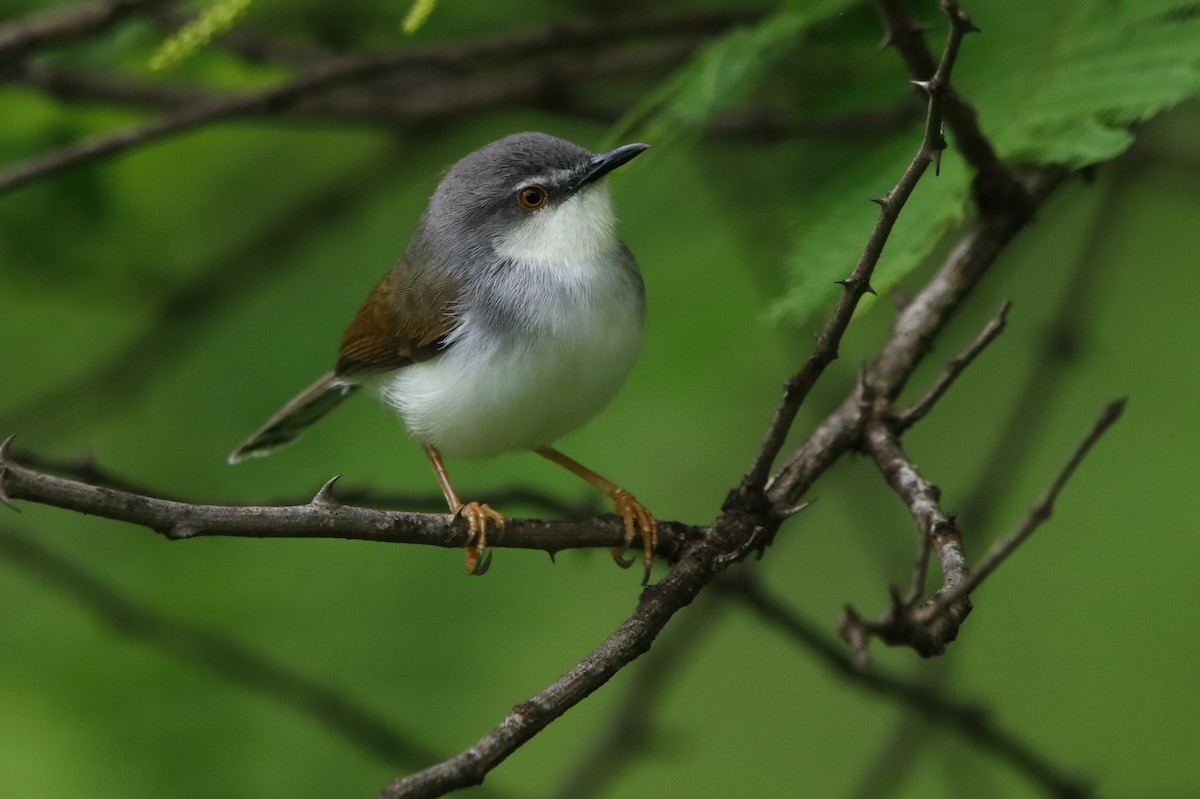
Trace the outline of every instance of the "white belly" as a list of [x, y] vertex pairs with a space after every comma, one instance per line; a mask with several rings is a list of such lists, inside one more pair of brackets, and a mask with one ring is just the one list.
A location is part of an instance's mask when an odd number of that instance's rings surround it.
[[374, 387], [382, 400], [396, 410], [412, 438], [434, 446], [448, 456], [487, 457], [506, 452], [548, 446], [589, 420], [610, 402], [632, 367], [641, 344], [643, 314], [640, 294], [625, 281], [605, 279], [582, 294], [540, 297], [537, 328], [488, 329], [466, 317], [448, 349], [434, 359], [404, 367], [383, 377]]

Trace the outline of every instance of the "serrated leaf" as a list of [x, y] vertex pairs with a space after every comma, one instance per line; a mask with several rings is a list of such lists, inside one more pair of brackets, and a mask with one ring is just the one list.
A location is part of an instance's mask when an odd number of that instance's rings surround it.
[[[1018, 161], [1084, 166], [1110, 159], [1125, 151], [1134, 140], [1129, 126], [1200, 92], [1200, 3], [1195, 0], [1072, 0], [1056, 3], [1027, 0], [1021, 3], [971, 3], [972, 18], [984, 32], [965, 41], [954, 80], [961, 94], [978, 108], [981, 127], [1003, 157]], [[874, 218], [860, 207], [861, 198], [882, 195], [899, 176], [919, 141], [915, 135], [888, 143], [837, 179], [819, 187], [806, 187], [796, 213], [806, 222], [798, 227], [796, 248], [786, 264], [788, 290], [769, 312], [774, 321], [804, 321], [818, 308], [828, 307], [841, 289], [831, 282], [849, 274], [868, 237]], [[880, 261], [872, 285], [882, 294], [927, 257], [941, 237], [962, 219], [969, 197], [969, 176], [953, 148], [944, 155], [942, 177], [927, 174], [905, 208]]]
[[[803, 187], [803, 201], [795, 211], [803, 223], [797, 229], [797, 245], [786, 265], [788, 280], [785, 296], [768, 311], [774, 322], [802, 322], [819, 308], [828, 307], [842, 290], [834, 281], [847, 277], [859, 258], [880, 211], [868, 198], [886, 195], [912, 159], [920, 143], [920, 130], [914, 130], [875, 150], [833, 180], [817, 186]], [[962, 161], [946, 154], [939, 177], [929, 168], [904, 208], [887, 243], [873, 277], [872, 285], [882, 297], [905, 275], [921, 263], [944, 233], [963, 218], [970, 177]]]
[[1133, 140], [1127, 128], [1200, 92], [1200, 3], [1192, 0], [1075, 0], [1050, 4], [1029, 4], [1028, 13], [1015, 13], [1007, 6], [972, 10], [974, 19], [986, 33], [970, 44], [976, 49], [960, 81], [965, 93], [979, 107], [983, 126], [1002, 156], [1030, 162], [1056, 162], [1078, 167], [1110, 159], [1124, 151]]

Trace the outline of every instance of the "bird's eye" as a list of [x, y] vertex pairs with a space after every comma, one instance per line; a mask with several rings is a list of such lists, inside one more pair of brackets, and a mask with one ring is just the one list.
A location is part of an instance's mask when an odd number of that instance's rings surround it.
[[517, 198], [520, 205], [525, 208], [531, 210], [535, 210], [544, 206], [548, 198], [547, 190], [541, 186], [534, 184], [522, 188], [518, 191]]

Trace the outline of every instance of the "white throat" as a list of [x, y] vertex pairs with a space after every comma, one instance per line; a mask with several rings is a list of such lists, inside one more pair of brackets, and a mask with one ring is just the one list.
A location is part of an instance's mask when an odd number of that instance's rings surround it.
[[592, 262], [608, 256], [617, 245], [616, 222], [607, 185], [602, 182], [588, 187], [561, 202], [532, 213], [520, 224], [495, 239], [496, 253], [502, 257], [526, 264], [531, 267], [560, 270], [567, 264]]

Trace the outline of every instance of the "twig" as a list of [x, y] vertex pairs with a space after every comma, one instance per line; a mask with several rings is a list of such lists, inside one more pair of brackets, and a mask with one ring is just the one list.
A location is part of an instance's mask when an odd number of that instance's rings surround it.
[[875, 669], [865, 671], [859, 670], [841, 646], [820, 632], [818, 627], [797, 614], [754, 579], [723, 579], [716, 584], [752, 609], [758, 617], [782, 630], [797, 644], [816, 655], [818, 661], [844, 680], [869, 692], [901, 703], [935, 723], [947, 726], [962, 734], [971, 744], [1004, 759], [1051, 795], [1063, 799], [1080, 799], [1091, 795], [1091, 790], [1084, 782], [1064, 772], [1012, 734], [1001, 729], [980, 706], [947, 700], [940, 692]]
[[[1029, 223], [1028, 210], [1023, 207], [1007, 211], [993, 210], [962, 237], [936, 273], [900, 312], [879, 355], [866, 372], [865, 380], [886, 399], [892, 399], [899, 393], [927, 352], [931, 341], [949, 321], [971, 290], [1008, 244]], [[853, 394], [822, 421], [808, 438], [791, 453], [767, 485], [767, 498], [774, 506], [796, 505], [819, 476], [860, 440], [867, 414], [857, 394]], [[1035, 207], [1044, 202], [1069, 174], [1061, 167], [1045, 167], [1026, 173], [1026, 183], [1029, 200]]]
[[634, 612], [617, 630], [566, 674], [540, 693], [516, 706], [497, 726], [474, 745], [457, 756], [424, 770], [393, 781], [378, 794], [376, 799], [423, 799], [440, 796], [453, 790], [482, 783], [488, 773], [549, 724], [602, 686], [629, 663], [649, 650], [651, 643], [679, 610], [691, 603], [716, 574], [715, 552], [706, 542], [686, 545], [680, 559], [661, 581], [644, 589]]
[[1004, 330], [1008, 313], [1012, 305], [1010, 301], [1004, 301], [996, 314], [988, 323], [973, 342], [962, 352], [950, 359], [936, 381], [924, 395], [909, 408], [897, 414], [891, 428], [898, 433], [903, 432], [925, 416], [947, 391], [953, 383], [984, 349]]
[[1133, 151], [1105, 168], [1106, 179], [1099, 187], [1098, 207], [1083, 238], [1086, 243], [1078, 254], [1062, 287], [1049, 323], [1036, 340], [1035, 362], [1024, 378], [1019, 395], [1008, 405], [997, 438], [998, 445], [985, 461], [977, 483], [960, 506], [961, 515], [977, 529], [989, 529], [997, 498], [1005, 496], [1020, 471], [1020, 459], [1032, 450], [1051, 418], [1048, 412], [1054, 405], [1046, 399], [1058, 396], [1071, 368], [1085, 354], [1098, 290], [1104, 281], [1097, 271], [1106, 261], [1104, 254], [1111, 245], [1111, 233], [1120, 229], [1123, 214], [1124, 182], [1135, 172], [1141, 174], [1146, 165], [1138, 163], [1138, 155], [1150, 149], [1140, 142]]
[[880, 207], [879, 215], [862, 253], [849, 277], [839, 281], [845, 288], [838, 304], [819, 335], [817, 344], [802, 369], [785, 384], [783, 396], [769, 425], [763, 441], [740, 485], [726, 501], [726, 507], [753, 502], [762, 494], [772, 466], [781, 449], [803, 403], [826, 367], [837, 358], [840, 342], [861, 299], [866, 293], [874, 293], [870, 280], [893, 228], [905, 204], [929, 165], [939, 166], [941, 152], [946, 146], [942, 131], [942, 122], [950, 78], [962, 39], [972, 28], [964, 15], [949, 14], [952, 24], [942, 59], [932, 77], [917, 84], [928, 94], [928, 100], [924, 135], [915, 155], [892, 190], [875, 201]]
[[[945, 113], [946, 122], [954, 134], [956, 146], [966, 160], [976, 171], [973, 190], [980, 208], [986, 210], [1001, 207], [1012, 209], [1023, 204], [1024, 187], [1018, 177], [1002, 162], [979, 126], [974, 108], [955, 93], [947, 81], [946, 87], [947, 95]], [[904, 0], [876, 0], [885, 31], [882, 44], [897, 48], [915, 80], [920, 81], [936, 73], [937, 65], [921, 34], [924, 27], [914, 20]], [[978, 30], [953, 0], [941, 0], [940, 7], [956, 26], [961, 25], [972, 31]]]
[[[35, 470], [69, 477], [92, 485], [116, 489], [133, 494], [156, 495], [160, 498], [183, 501], [182, 497], [164, 494], [144, 485], [115, 474], [101, 466], [90, 455], [68, 460], [49, 458], [27, 451], [10, 451], [11, 458]], [[598, 515], [601, 504], [595, 492], [587, 492], [574, 501], [565, 500], [535, 486], [514, 485], [485, 491], [488, 501], [499, 506], [526, 505], [559, 517], [577, 519]], [[383, 491], [367, 486], [345, 486], [339, 481], [325, 494], [339, 504], [357, 504], [375, 508], [402, 510], [442, 509], [445, 505], [444, 495], [439, 492], [407, 492]], [[293, 496], [270, 501], [269, 505], [294, 505], [307, 503], [308, 497]]]
[[[954, 517], [940, 509], [940, 489], [922, 477], [903, 449], [899, 440], [882, 419], [875, 417], [867, 422], [863, 440], [864, 445], [889, 484], [908, 506], [922, 537], [929, 542], [940, 563], [943, 579], [939, 595], [955, 592], [969, 577], [961, 536]], [[961, 595], [958, 602], [945, 605], [945, 617], [938, 625], [909, 623], [910, 607], [906, 600], [895, 595], [885, 620], [867, 625], [870, 631], [884, 638], [888, 644], [906, 644], [923, 656], [941, 654], [947, 644], [956, 637], [958, 627], [971, 611], [971, 604], [967, 595]]]
[[992, 545], [960, 585], [938, 597], [931, 616], [943, 614], [957, 602], [968, 596], [985, 580], [1044, 522], [1051, 516], [1056, 501], [1066, 483], [1087, 454], [1100, 438], [1122, 416], [1127, 400], [1122, 398], [1107, 405], [1088, 433], [1072, 453], [1047, 490], [1018, 527]]
[[0, 529], [0, 554], [124, 635], [136, 639], [185, 661], [207, 669], [216, 675], [297, 710], [348, 741], [352, 745], [392, 765], [411, 766], [431, 761], [436, 754], [407, 734], [399, 731], [338, 692], [273, 662], [253, 650], [219, 636], [172, 619], [130, 599], [85, 570], [49, 550], [27, 536]]
[[[122, 491], [40, 473], [17, 464], [10, 454], [11, 437], [0, 445], [0, 501], [28, 500], [147, 527], [171, 540], [213, 536], [269, 538], [331, 538], [461, 548], [471, 539], [462, 521], [446, 514], [427, 514], [379, 510], [339, 505], [324, 487], [309, 503], [289, 506], [236, 506], [186, 503]], [[553, 553], [564, 549], [624, 546], [624, 524], [614, 515], [578, 521], [550, 521], [510, 519], [503, 529], [490, 533], [489, 544], [495, 548], [538, 549]], [[698, 529], [666, 521], [659, 526], [660, 554], [668, 558], [686, 537], [699, 535]]]
[[605, 795], [605, 790], [620, 773], [620, 769], [640, 755], [644, 757], [647, 749], [654, 744], [654, 716], [669, 685], [688, 664], [692, 652], [716, 626], [714, 615], [719, 610], [712, 601], [704, 601], [711, 593], [701, 595], [694, 606], [667, 630], [633, 676], [633, 683], [611, 713], [607, 728], [591, 738], [592, 743], [580, 756], [576, 767], [554, 794], [561, 799], [586, 799]]

